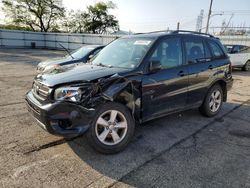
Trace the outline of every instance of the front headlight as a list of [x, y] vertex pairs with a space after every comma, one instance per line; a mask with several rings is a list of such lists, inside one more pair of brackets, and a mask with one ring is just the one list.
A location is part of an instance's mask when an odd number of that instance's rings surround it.
[[54, 99], [56, 100], [63, 101], [63, 100], [75, 102], [79, 102], [81, 100], [82, 94], [85, 92], [79, 87], [62, 87], [57, 89], [56, 89], [54, 93]]

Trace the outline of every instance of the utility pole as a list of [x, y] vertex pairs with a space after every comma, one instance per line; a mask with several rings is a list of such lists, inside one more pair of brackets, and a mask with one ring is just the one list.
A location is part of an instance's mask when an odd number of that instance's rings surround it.
[[210, 5], [208, 15], [207, 22], [206, 29], [205, 33], [208, 33], [209, 25], [211, 15], [212, 11], [212, 8], [213, 0], [210, 0]]
[[196, 26], [196, 30], [197, 32], [201, 32], [202, 28], [203, 18], [204, 14], [204, 10], [202, 9], [201, 8], [200, 14], [197, 18]]
[[178, 22], [177, 25], [177, 30], [181, 29], [180, 28], [180, 22]]

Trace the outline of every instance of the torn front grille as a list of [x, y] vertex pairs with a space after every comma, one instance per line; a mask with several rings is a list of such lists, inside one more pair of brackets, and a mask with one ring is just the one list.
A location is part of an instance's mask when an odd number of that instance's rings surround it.
[[35, 96], [42, 100], [46, 100], [48, 97], [50, 92], [50, 88], [38, 82], [34, 82], [33, 84], [32, 91]]

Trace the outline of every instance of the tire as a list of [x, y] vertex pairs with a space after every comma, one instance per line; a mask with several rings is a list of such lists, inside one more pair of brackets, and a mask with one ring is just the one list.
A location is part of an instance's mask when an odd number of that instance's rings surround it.
[[250, 69], [250, 60], [248, 60], [245, 64], [243, 68], [241, 69], [244, 71], [249, 71]]
[[90, 128], [87, 133], [87, 139], [91, 146], [99, 152], [106, 154], [111, 154], [116, 153], [124, 149], [128, 144], [132, 138], [134, 133], [135, 126], [135, 122], [128, 108], [121, 104], [113, 102], [109, 102], [100, 107], [93, 120]]
[[222, 89], [220, 85], [216, 84], [217, 85], [212, 86], [209, 90], [207, 94], [203, 103], [199, 109], [202, 115], [206, 116], [207, 117], [212, 117], [218, 114], [221, 109], [223, 101], [223, 93]]

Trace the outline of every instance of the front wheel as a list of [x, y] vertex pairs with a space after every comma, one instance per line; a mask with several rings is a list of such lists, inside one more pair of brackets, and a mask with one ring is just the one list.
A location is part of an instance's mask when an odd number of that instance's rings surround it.
[[112, 102], [105, 104], [100, 108], [95, 116], [90, 129], [87, 134], [89, 143], [99, 152], [109, 154], [118, 152], [124, 149], [127, 145], [133, 136], [135, 125], [134, 120], [129, 110], [123, 105], [118, 103]]
[[249, 71], [250, 69], [250, 60], [248, 60], [242, 69], [244, 71]]
[[202, 114], [208, 117], [210, 117], [214, 116], [218, 114], [222, 106], [223, 100], [223, 93], [222, 89], [220, 85], [215, 85], [210, 88], [202, 105], [199, 109]]

